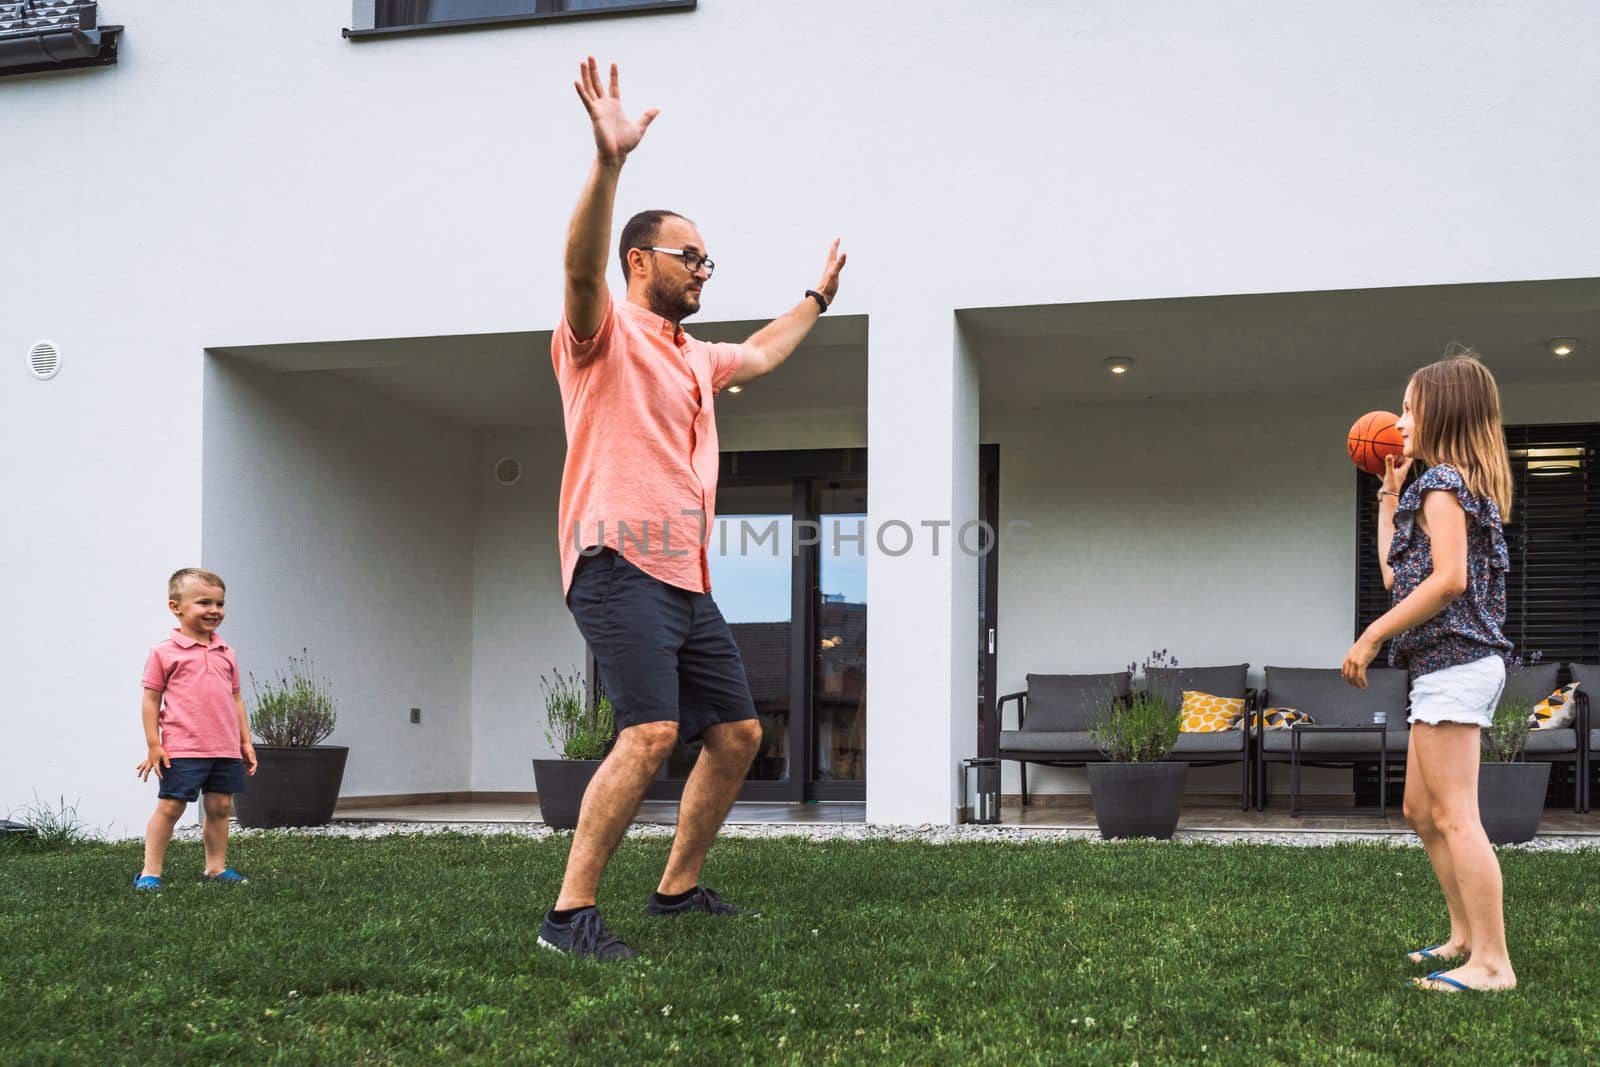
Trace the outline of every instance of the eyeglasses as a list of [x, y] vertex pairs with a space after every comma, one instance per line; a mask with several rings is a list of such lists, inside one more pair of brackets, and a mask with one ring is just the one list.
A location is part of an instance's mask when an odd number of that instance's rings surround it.
[[703, 265], [708, 278], [714, 274], [715, 268], [714, 261], [696, 252], [689, 250], [649, 246], [645, 246], [645, 250], [673, 255], [680, 257], [685, 267], [691, 274], [696, 274]]

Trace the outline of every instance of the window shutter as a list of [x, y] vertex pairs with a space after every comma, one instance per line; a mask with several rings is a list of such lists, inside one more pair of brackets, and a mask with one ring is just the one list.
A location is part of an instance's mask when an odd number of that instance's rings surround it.
[[[1507, 577], [1507, 614], [1505, 633], [1521, 656], [1542, 651], [1544, 660], [1600, 662], [1600, 424], [1554, 424], [1505, 428], [1513, 479], [1512, 517], [1505, 529], [1511, 564]], [[1375, 546], [1378, 478], [1357, 471], [1357, 542], [1356, 634], [1389, 609], [1391, 596], [1383, 587]]]

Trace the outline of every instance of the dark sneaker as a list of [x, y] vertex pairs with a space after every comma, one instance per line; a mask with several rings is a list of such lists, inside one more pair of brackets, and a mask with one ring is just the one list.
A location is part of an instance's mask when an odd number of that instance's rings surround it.
[[723, 916], [754, 915], [752, 913], [728, 903], [714, 890], [698, 886], [681, 902], [669, 905], [661, 904], [654, 893], [645, 910], [646, 916], [659, 917], [692, 914], [705, 914]]
[[590, 958], [601, 961], [619, 961], [633, 958], [638, 954], [608, 930], [596, 909], [586, 908], [575, 915], [564, 925], [553, 921], [548, 912], [544, 917], [537, 943], [542, 947], [577, 958]]

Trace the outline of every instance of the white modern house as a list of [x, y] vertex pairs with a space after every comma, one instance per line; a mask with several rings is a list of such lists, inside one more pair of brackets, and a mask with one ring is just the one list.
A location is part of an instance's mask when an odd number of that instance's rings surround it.
[[[663, 111], [624, 173], [618, 215], [665, 206], [695, 219], [719, 265], [692, 333], [740, 339], [813, 286], [835, 235], [850, 254], [839, 301], [781, 371], [717, 402], [724, 456], [721, 513], [780, 528], [779, 541], [719, 552], [715, 588], [742, 640], [773, 736], [750, 796], [864, 798], [870, 822], [953, 821], [962, 759], [977, 754], [979, 709], [1035, 672], [1110, 672], [1160, 647], [1188, 662], [1336, 666], [1352, 639], [1357, 609], [1357, 490], [1344, 433], [1368, 409], [1397, 409], [1407, 374], [1456, 339], [1479, 348], [1501, 384], [1508, 426], [1600, 424], [1600, 6], [1585, 0], [1301, 4], [1171, 0], [297, 0], [293, 3], [101, 0], [97, 22], [121, 27], [108, 46], [39, 20], [77, 17], [56, 3], [0, 1], [0, 233], [0, 440], [6, 496], [3, 729], [12, 768], [0, 783], [0, 813], [61, 796], [108, 833], [138, 832], [154, 789], [137, 781], [139, 669], [169, 626], [164, 580], [177, 566], [205, 565], [228, 580], [228, 635], [244, 668], [264, 676], [306, 648], [337, 688], [349, 797], [530, 792], [529, 757], [547, 754], [538, 677], [585, 662], [585, 648], [561, 601], [555, 519], [564, 437], [547, 342], [560, 312], [562, 240], [593, 146], [572, 82], [585, 54], [621, 64], [625, 104]], [[1574, 657], [1600, 658], [1600, 556], [1576, 565]], [[1052, 768], [1029, 776], [1039, 793], [1083, 791], [1082, 772]], [[980, 519], [1001, 531], [992, 557], [952, 547]], [[862, 536], [790, 552], [808, 522]], [[1579, 449], [1566, 477], [1600, 484], [1597, 454]], [[1194, 773], [1191, 790], [1227, 792], [1233, 771]]]

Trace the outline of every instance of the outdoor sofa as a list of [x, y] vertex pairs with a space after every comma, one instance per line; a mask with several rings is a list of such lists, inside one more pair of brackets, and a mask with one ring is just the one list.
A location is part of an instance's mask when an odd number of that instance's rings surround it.
[[[1126, 671], [1106, 674], [1076, 675], [1028, 674], [1028, 689], [1002, 696], [997, 703], [1002, 725], [998, 757], [1019, 762], [1022, 804], [1028, 805], [1027, 764], [1075, 767], [1106, 761], [1091, 732], [1109, 697], [1124, 702], [1130, 696], [1131, 675]], [[1239, 728], [1209, 733], [1181, 733], [1168, 760], [1198, 766], [1239, 763], [1241, 809], [1249, 810], [1252, 774], [1252, 734], [1242, 722]], [[1197, 690], [1222, 698], [1244, 698], [1246, 719], [1252, 709], [1253, 692], [1245, 686], [1248, 663], [1228, 666], [1188, 668], [1153, 668], [1148, 671], [1148, 685], [1168, 698], [1174, 708], [1180, 706], [1182, 690]], [[1005, 709], [1008, 702], [1017, 704], [1017, 729], [1005, 730]]]
[[[1268, 666], [1265, 670], [1265, 686], [1258, 699], [1263, 712], [1277, 708], [1291, 708], [1310, 716], [1313, 725], [1299, 728], [1299, 766], [1340, 767], [1385, 760], [1404, 766], [1409, 736], [1407, 716], [1409, 689], [1407, 671], [1383, 666], [1367, 669], [1368, 688], [1360, 689], [1347, 684], [1338, 668], [1295, 668]], [[1260, 732], [1257, 747], [1257, 809], [1266, 807], [1266, 766], [1272, 763], [1291, 763], [1296, 729], [1265, 729]], [[1387, 713], [1386, 729], [1381, 736], [1383, 752], [1380, 757], [1380, 735], [1376, 732], [1348, 732], [1326, 728], [1371, 727], [1378, 712]], [[1291, 811], [1298, 805], [1298, 781], [1291, 782]], [[1387, 782], [1379, 781], [1380, 799], [1386, 796]]]
[[[1130, 694], [1131, 674], [1125, 671], [1111, 673], [1075, 675], [1053, 674], [1027, 674], [1027, 689], [1001, 696], [996, 707], [1001, 727], [998, 756], [1002, 761], [1013, 760], [1019, 763], [1022, 804], [1028, 805], [1027, 768], [1029, 763], [1071, 767], [1104, 761], [1105, 756], [1090, 733], [1108, 699], [1126, 701]], [[1008, 703], [1017, 704], [1017, 729], [1005, 730], [1005, 710]]]

